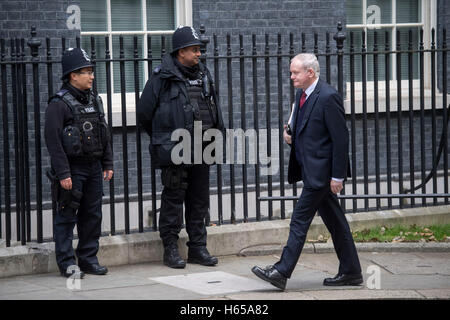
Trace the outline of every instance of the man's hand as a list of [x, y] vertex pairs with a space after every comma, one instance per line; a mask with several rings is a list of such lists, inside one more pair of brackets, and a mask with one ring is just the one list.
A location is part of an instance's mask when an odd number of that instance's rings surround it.
[[108, 181], [112, 179], [113, 174], [113, 170], [105, 170], [104, 169], [103, 174], [104, 181]]
[[343, 182], [341, 181], [336, 181], [332, 179], [330, 182], [330, 186], [331, 190], [334, 194], [336, 194], [340, 193], [343, 188]]
[[286, 130], [287, 130], [287, 125], [284, 125], [283, 137], [286, 143], [290, 145], [292, 142], [291, 135], [288, 134]]
[[61, 180], [60, 179], [60, 184], [63, 189], [67, 190], [71, 190], [72, 188], [72, 181], [70, 176], [69, 178], [68, 178]]

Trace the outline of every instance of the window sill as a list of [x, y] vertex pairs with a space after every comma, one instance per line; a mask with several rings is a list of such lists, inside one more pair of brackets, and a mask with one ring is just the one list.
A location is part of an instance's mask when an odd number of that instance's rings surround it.
[[[136, 126], [136, 118], [135, 93], [126, 93], [126, 126]], [[112, 127], [123, 127], [123, 123], [121, 107], [121, 98], [120, 94], [114, 94], [112, 104]], [[355, 107], [355, 114], [363, 114], [363, 96], [361, 90], [355, 90], [355, 95], [354, 99]], [[369, 114], [375, 112], [375, 94], [373, 90], [367, 90], [366, 109]], [[386, 112], [386, 96], [384, 90], [378, 90], [378, 112], [382, 113]], [[409, 111], [410, 109], [409, 93], [407, 89], [402, 90], [402, 96], [401, 101], [402, 111]], [[421, 100], [419, 89], [414, 88], [412, 101], [413, 105], [413, 110], [417, 111], [421, 110], [420, 100]], [[430, 89], [424, 89], [424, 110], [432, 110], [432, 97]], [[397, 105], [397, 92], [391, 89], [390, 100], [390, 112], [395, 112], [398, 110]], [[351, 114], [351, 109], [350, 90], [346, 94], [347, 98], [344, 103], [346, 114]], [[442, 109], [443, 105], [443, 97], [442, 93], [436, 93], [436, 109]], [[107, 99], [106, 94], [99, 94], [102, 98], [107, 120]], [[447, 103], [450, 102], [450, 94], [447, 94]]]
[[[372, 90], [367, 90], [366, 101], [366, 113], [375, 113], [375, 92]], [[355, 102], [355, 114], [363, 114], [363, 98], [362, 91], [355, 91], [354, 104]], [[389, 108], [390, 112], [398, 112], [398, 100], [397, 91], [391, 90], [389, 97]], [[410, 111], [410, 98], [408, 90], [402, 90], [401, 99], [401, 111]], [[421, 98], [419, 89], [413, 89], [412, 106], [414, 111], [421, 110]], [[384, 91], [378, 90], [378, 113], [386, 112], [386, 95]], [[432, 95], [430, 89], [425, 89], [423, 98], [425, 110], [432, 110]], [[351, 98], [349, 90], [346, 94], [347, 99], [344, 100], [344, 105], [346, 114], [351, 114]], [[442, 109], [443, 105], [443, 93], [436, 93], [435, 98], [435, 105], [436, 109]], [[447, 94], [447, 104], [450, 100], [450, 94]]]
[[[122, 110], [122, 98], [120, 93], [112, 95], [112, 127], [123, 127]], [[136, 126], [136, 112], [135, 93], [133, 92], [131, 93], [126, 93], [125, 97], [126, 117], [126, 126]], [[106, 119], [108, 119], [108, 112], [107, 103], [108, 99], [106, 94], [99, 94], [102, 99], [105, 113]], [[142, 93], [140, 91], [139, 95]]]

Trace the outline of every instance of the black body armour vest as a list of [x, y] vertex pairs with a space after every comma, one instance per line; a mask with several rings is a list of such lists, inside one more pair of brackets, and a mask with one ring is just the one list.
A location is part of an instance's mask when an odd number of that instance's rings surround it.
[[87, 161], [102, 158], [104, 149], [109, 138], [109, 131], [104, 118], [104, 114], [102, 102], [100, 98], [91, 93], [89, 96], [89, 101], [86, 105], [79, 102], [71, 93], [66, 90], [60, 90], [56, 95], [64, 101], [71, 110], [74, 117], [73, 122], [63, 128], [62, 140], [63, 146], [67, 156], [71, 159], [82, 161]]
[[190, 103], [192, 105], [194, 116], [194, 121], [202, 121], [202, 130], [204, 131], [217, 126], [217, 109], [215, 105], [213, 97], [209, 93], [209, 82], [206, 76], [204, 76], [203, 79], [190, 80], [186, 80], [186, 86], [189, 97]]

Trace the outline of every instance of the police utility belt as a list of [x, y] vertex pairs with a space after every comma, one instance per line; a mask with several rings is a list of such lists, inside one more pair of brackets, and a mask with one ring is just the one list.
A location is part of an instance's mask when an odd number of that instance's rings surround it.
[[62, 188], [54, 170], [50, 169], [45, 173], [51, 182], [51, 193], [53, 201], [57, 202], [58, 206], [58, 211], [64, 216], [68, 218], [72, 218], [76, 216], [83, 194], [82, 192], [73, 188], [71, 190], [67, 190]]
[[71, 110], [74, 118], [72, 123], [65, 126], [62, 131], [62, 145], [67, 156], [71, 162], [88, 162], [102, 158], [104, 150], [110, 138], [109, 130], [104, 118], [103, 104], [100, 97], [90, 93], [89, 98], [89, 103], [85, 105], [81, 103], [71, 94], [66, 90], [62, 90], [55, 95], [62, 99]]

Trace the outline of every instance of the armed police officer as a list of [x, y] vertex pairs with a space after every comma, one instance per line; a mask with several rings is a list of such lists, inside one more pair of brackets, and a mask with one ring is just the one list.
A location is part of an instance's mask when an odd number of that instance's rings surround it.
[[[54, 222], [55, 253], [58, 266], [62, 275], [68, 277], [75, 273], [82, 278], [85, 273], [100, 275], [107, 274], [107, 268], [99, 264], [97, 257], [101, 232], [102, 208], [102, 197], [103, 193], [102, 178], [107, 181], [113, 177], [113, 158], [110, 134], [105, 120], [102, 102], [100, 97], [92, 91], [94, 76], [93, 64], [85, 51], [79, 48], [71, 48], [64, 52], [62, 59], [63, 85], [56, 95], [50, 98], [45, 117], [45, 141], [50, 155], [52, 171], [47, 174], [53, 179], [52, 196], [57, 203], [57, 212]], [[78, 261], [77, 268], [72, 242], [75, 223], [79, 239], [76, 254]]]
[[[183, 217], [183, 203], [185, 207], [186, 230], [189, 236], [188, 247], [188, 263], [195, 263], [212, 267], [218, 263], [218, 259], [210, 255], [206, 247], [207, 233], [205, 223], [209, 208], [209, 165], [203, 161], [186, 163], [175, 165], [171, 158], [171, 151], [177, 142], [171, 140], [172, 133], [177, 129], [185, 129], [193, 136], [195, 126], [201, 125], [202, 132], [212, 128], [216, 128], [223, 132], [224, 128], [221, 112], [218, 105], [211, 76], [206, 66], [199, 61], [201, 42], [198, 35], [194, 29], [186, 26], [177, 28], [172, 37], [172, 53], [164, 55], [161, 65], [155, 68], [143, 91], [137, 107], [138, 117], [143, 127], [150, 136], [151, 140], [149, 148], [154, 167], [162, 169], [161, 178], [163, 189], [161, 197], [161, 208], [159, 220], [159, 229], [164, 248], [164, 264], [172, 268], [185, 268], [186, 262], [180, 257], [177, 244], [178, 236], [181, 229]], [[194, 141], [192, 145], [200, 142]]]

